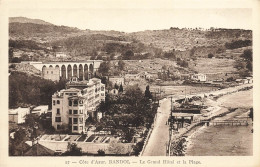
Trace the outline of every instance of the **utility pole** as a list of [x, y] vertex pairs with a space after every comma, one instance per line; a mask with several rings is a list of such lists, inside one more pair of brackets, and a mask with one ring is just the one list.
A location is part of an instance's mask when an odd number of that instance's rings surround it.
[[171, 111], [170, 116], [170, 121], [169, 132], [169, 136], [168, 151], [168, 155], [170, 156], [171, 141], [173, 127], [173, 123], [172, 116], [173, 109], [172, 100], [172, 95], [171, 97], [171, 106], [170, 113]]

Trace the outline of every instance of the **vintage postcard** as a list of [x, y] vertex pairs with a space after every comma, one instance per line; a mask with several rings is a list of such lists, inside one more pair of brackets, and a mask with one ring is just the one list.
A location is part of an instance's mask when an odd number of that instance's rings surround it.
[[5, 79], [1, 87], [1, 104], [4, 116], [1, 120], [1, 147], [0, 166], [9, 166], [125, 166], [232, 166], [251, 167], [260, 166], [259, 151], [259, 106], [257, 98], [259, 51], [259, 15], [260, 3], [256, 0], [242, 1], [228, 0], [186, 0], [159, 1], [93, 0], [77, 1], [45, 0], [13, 0], [7, 1], [1, 0], [0, 4], [1, 10], [1, 77]]

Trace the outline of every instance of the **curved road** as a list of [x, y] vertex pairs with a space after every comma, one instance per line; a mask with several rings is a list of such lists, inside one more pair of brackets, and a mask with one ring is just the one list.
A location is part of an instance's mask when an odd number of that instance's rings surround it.
[[158, 108], [157, 117], [156, 122], [155, 120], [154, 128], [149, 139], [142, 156], [166, 156], [166, 144], [169, 140], [169, 126], [165, 124], [168, 119], [170, 114], [170, 110], [171, 104], [170, 99], [166, 99], [166, 98], [160, 101], [160, 107]]

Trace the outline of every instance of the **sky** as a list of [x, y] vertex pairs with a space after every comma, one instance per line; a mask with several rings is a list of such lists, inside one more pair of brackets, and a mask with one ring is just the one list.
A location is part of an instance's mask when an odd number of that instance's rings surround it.
[[[224, 5], [224, 7], [213, 5], [198, 5], [203, 3], [196, 3], [195, 7], [190, 3], [185, 5], [172, 1], [169, 5], [162, 3], [146, 3], [142, 1], [141, 5], [137, 5], [137, 1], [132, 1], [136, 3], [109, 3], [105, 0], [101, 0], [102, 3], [97, 3], [97, 1], [88, 0], [86, 1], [79, 1], [76, 3], [63, 3], [57, 0], [52, 6], [50, 1], [36, 1], [39, 3], [34, 3], [31, 1], [20, 2], [12, 1], [9, 6], [9, 17], [16, 17], [21, 16], [30, 18], [39, 19], [58, 25], [63, 25], [72, 27], [76, 27], [80, 29], [101, 30], [112, 30], [128, 32], [133, 32], [147, 30], [169, 29], [170, 27], [189, 28], [194, 28], [198, 27], [205, 28], [215, 27], [220, 28], [231, 28], [252, 29], [252, 9], [247, 6], [230, 6]], [[113, 2], [117, 2], [114, 0], [110, 1]]]

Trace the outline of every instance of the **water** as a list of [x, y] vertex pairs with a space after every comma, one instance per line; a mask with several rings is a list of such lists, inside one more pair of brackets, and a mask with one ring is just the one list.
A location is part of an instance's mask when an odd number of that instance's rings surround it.
[[253, 155], [253, 133], [251, 133], [252, 126], [231, 126], [221, 125], [219, 126], [210, 126], [202, 130], [196, 135], [190, 139], [189, 144], [190, 144], [187, 149], [186, 156], [248, 156]]

